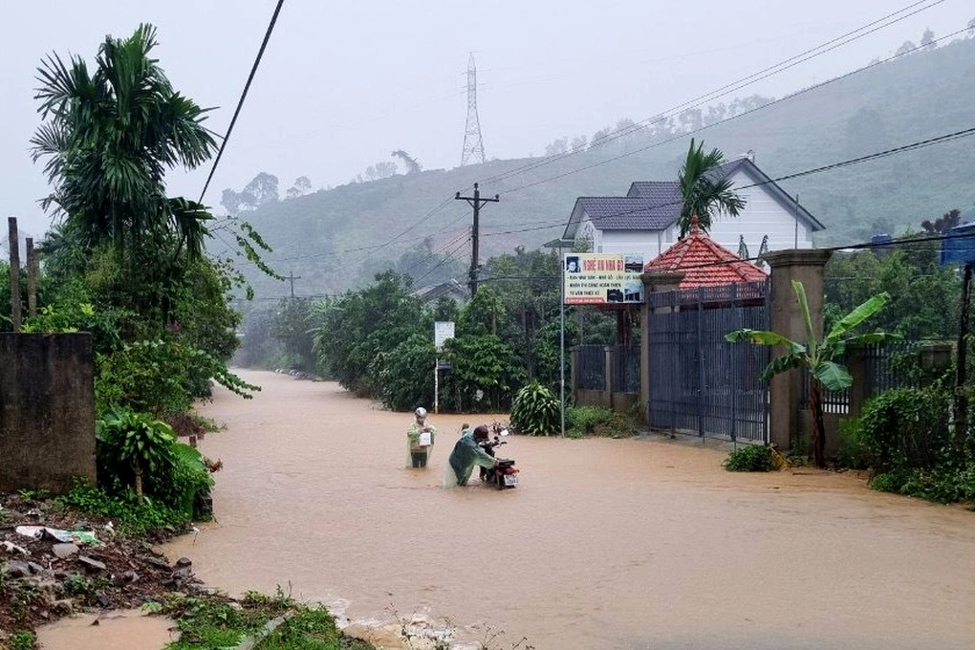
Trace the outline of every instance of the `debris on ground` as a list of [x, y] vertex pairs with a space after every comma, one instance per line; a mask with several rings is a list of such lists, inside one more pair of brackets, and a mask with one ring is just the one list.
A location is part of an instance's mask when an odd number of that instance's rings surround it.
[[14, 633], [32, 630], [38, 626], [80, 611], [139, 608], [144, 602], [155, 601], [174, 592], [189, 594], [202, 592], [202, 586], [193, 574], [190, 559], [182, 558], [173, 565], [146, 540], [138, 540], [119, 535], [109, 521], [96, 515], [83, 514], [65, 507], [53, 500], [26, 499], [19, 495], [2, 495], [0, 501], [0, 648]]

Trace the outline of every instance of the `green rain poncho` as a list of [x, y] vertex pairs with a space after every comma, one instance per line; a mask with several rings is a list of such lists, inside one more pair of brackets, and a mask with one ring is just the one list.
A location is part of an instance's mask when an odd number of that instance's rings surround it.
[[[427, 466], [428, 457], [433, 449], [434, 442], [436, 434], [436, 428], [432, 425], [426, 425], [415, 421], [407, 431], [408, 449], [406, 467], [411, 468], [422, 468]], [[429, 431], [430, 437], [426, 440], [422, 440], [422, 427], [426, 427]], [[420, 444], [426, 441], [426, 445]]]
[[495, 459], [478, 446], [472, 429], [466, 429], [455, 445], [449, 457], [449, 465], [444, 483], [445, 487], [463, 486], [467, 484], [475, 465], [491, 468], [495, 463]]

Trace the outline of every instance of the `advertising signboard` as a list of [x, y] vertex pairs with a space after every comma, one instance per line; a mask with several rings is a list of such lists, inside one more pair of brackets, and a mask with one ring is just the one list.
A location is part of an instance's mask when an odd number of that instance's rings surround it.
[[634, 304], [643, 302], [643, 286], [640, 279], [644, 264], [643, 256], [638, 254], [573, 253], [564, 254], [563, 273], [565, 304]]

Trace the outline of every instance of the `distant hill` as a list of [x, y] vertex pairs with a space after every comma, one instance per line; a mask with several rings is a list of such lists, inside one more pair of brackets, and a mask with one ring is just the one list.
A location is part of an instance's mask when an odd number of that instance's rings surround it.
[[[265, 204], [244, 216], [276, 250], [266, 258], [286, 276], [290, 271], [303, 279], [296, 282], [296, 295], [334, 294], [369, 281], [374, 273], [403, 262], [400, 257], [408, 253], [420, 264], [400, 264], [425, 283], [459, 274], [467, 266], [468, 246], [461, 245], [472, 215], [468, 204], [449, 199], [478, 180], [484, 195], [501, 194], [501, 203], [488, 205], [481, 211], [482, 258], [522, 246], [532, 250], [561, 234], [577, 195], [623, 195], [633, 180], [675, 179], [690, 136], [685, 135], [670, 143], [654, 144], [710, 119], [704, 110], [663, 129], [617, 140], [529, 170], [515, 171], [545, 159], [500, 160], [448, 170], [433, 170], [344, 186]], [[962, 39], [938, 48], [916, 52], [787, 98], [772, 106], [702, 130], [694, 136], [725, 152], [728, 159], [753, 149], [758, 167], [775, 178], [974, 127], [974, 40]], [[973, 216], [975, 159], [973, 136], [952, 142], [781, 182], [782, 186], [828, 227], [817, 239], [822, 246], [854, 243], [880, 232], [898, 232], [955, 208]], [[248, 273], [260, 297], [283, 296], [289, 288], [250, 269]], [[442, 262], [427, 251], [453, 251], [457, 261]], [[388, 243], [380, 250], [353, 250]], [[508, 171], [514, 174], [502, 180], [490, 180]], [[428, 248], [420, 238], [430, 237]]]

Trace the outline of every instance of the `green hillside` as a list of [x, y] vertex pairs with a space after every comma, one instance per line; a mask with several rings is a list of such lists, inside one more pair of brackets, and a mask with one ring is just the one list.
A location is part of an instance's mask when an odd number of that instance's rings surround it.
[[[466, 202], [447, 200], [479, 181], [484, 195], [501, 194], [501, 201], [482, 210], [482, 258], [523, 245], [530, 250], [560, 235], [578, 195], [623, 195], [632, 181], [675, 178], [690, 136], [681, 132], [709, 119], [705, 110], [650, 133], [620, 139], [495, 181], [493, 177], [545, 159], [500, 160], [449, 170], [434, 170], [347, 185], [291, 199], [269, 202], [244, 215], [276, 250], [266, 257], [279, 272], [301, 276], [295, 295], [333, 294], [369, 281], [374, 273], [392, 266], [415, 275], [422, 284], [463, 273], [469, 249], [462, 244], [472, 213]], [[974, 41], [964, 38], [935, 49], [920, 51], [795, 95], [764, 109], [706, 128], [695, 135], [732, 158], [752, 149], [759, 167], [775, 178], [966, 129], [974, 125]], [[974, 139], [966, 138], [835, 170], [785, 181], [780, 184], [828, 227], [817, 240], [824, 246], [857, 242], [879, 232], [897, 232], [956, 207], [971, 217], [974, 204]], [[289, 286], [248, 271], [260, 298], [285, 295]], [[456, 258], [429, 272], [444, 257], [428, 255], [430, 251], [456, 252]], [[379, 250], [352, 250], [392, 242]], [[527, 148], [540, 148], [540, 143], [527, 143]]]

